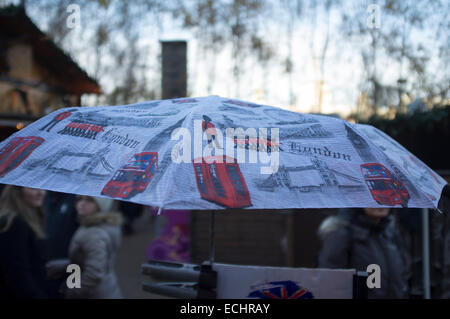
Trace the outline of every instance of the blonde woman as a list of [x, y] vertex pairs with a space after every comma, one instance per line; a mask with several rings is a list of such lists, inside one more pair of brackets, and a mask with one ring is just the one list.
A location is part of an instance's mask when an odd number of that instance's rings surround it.
[[80, 223], [80, 226], [73, 236], [69, 249], [69, 255], [70, 263], [79, 265], [81, 269], [81, 288], [66, 289], [66, 298], [106, 298], [111, 299], [122, 298], [121, 292], [114, 269], [116, 252], [121, 242], [121, 227], [122, 219], [119, 213], [110, 212], [112, 205], [112, 200], [101, 198], [85, 196], [78, 196], [75, 204]]
[[0, 299], [9, 298], [47, 298], [48, 294], [45, 267], [44, 230], [44, 214], [42, 208], [45, 192], [42, 190], [9, 185], [3, 189], [0, 199]]

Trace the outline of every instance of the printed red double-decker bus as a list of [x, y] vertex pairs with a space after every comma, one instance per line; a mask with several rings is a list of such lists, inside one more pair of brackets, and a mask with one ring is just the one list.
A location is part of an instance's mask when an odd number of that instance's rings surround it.
[[143, 152], [134, 155], [132, 159], [118, 170], [116, 172], [112, 178], [104, 187], [101, 193], [103, 195], [118, 198], [128, 199], [145, 190], [157, 171], [158, 155], [156, 152]]
[[[230, 208], [238, 208], [250, 206], [252, 205], [247, 185], [236, 160], [225, 156], [222, 157], [222, 162], [218, 162], [220, 156], [211, 156], [200, 159], [202, 161], [197, 164], [194, 158], [193, 163], [198, 189], [202, 198]], [[227, 159], [233, 163], [226, 163]]]
[[0, 151], [0, 177], [4, 176], [11, 171], [21, 164], [33, 151], [45, 141], [43, 138], [39, 137], [31, 136], [26, 137], [18, 137], [14, 138], [5, 145]]
[[377, 203], [381, 205], [388, 205], [390, 206], [401, 205], [405, 208], [410, 198], [408, 191], [403, 183], [383, 165], [378, 163], [368, 163], [360, 165], [361, 171], [372, 196]]

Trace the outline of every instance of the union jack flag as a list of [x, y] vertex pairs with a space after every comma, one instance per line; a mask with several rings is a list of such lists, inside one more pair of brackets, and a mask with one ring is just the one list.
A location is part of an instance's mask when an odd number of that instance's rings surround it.
[[312, 293], [305, 288], [302, 287], [295, 282], [289, 280], [287, 281], [282, 281], [270, 282], [259, 285], [252, 287], [253, 291], [249, 293], [248, 297], [252, 298], [269, 299], [313, 299], [314, 297]]

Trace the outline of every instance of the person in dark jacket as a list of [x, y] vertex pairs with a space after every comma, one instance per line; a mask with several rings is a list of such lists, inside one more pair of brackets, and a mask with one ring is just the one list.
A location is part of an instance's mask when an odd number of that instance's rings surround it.
[[44, 199], [44, 210], [46, 223], [45, 223], [47, 254], [49, 259], [67, 258], [70, 242], [73, 235], [79, 226], [75, 204], [76, 195], [71, 194], [48, 191]]
[[122, 226], [123, 234], [126, 235], [131, 235], [135, 233], [133, 226], [134, 221], [141, 216], [143, 211], [143, 207], [142, 205], [130, 202], [120, 201], [119, 204], [119, 210], [124, 218], [124, 222]]
[[[79, 226], [75, 204], [76, 195], [64, 193], [48, 191], [44, 199], [44, 210], [46, 223], [45, 227], [46, 237], [46, 255], [49, 260], [64, 259], [68, 258], [69, 245], [73, 235]], [[67, 273], [63, 273], [60, 278], [52, 279], [49, 280], [50, 295], [51, 298], [60, 298], [64, 297], [60, 293], [60, 288], [65, 282]]]
[[431, 214], [430, 223], [431, 228], [430, 233], [430, 242], [431, 276], [431, 280], [437, 283], [434, 296], [432, 291], [432, 297], [446, 299], [450, 299], [450, 186], [448, 183], [442, 191], [438, 206], [442, 213], [435, 214]]
[[367, 265], [376, 264], [380, 266], [381, 274], [381, 287], [368, 289], [368, 299], [379, 298], [383, 299], [400, 298], [408, 298], [408, 292], [407, 278], [409, 261], [403, 249], [401, 236], [396, 228], [395, 217], [389, 214], [389, 208], [371, 209], [353, 209], [341, 215], [329, 217], [319, 226], [319, 235], [323, 241], [322, 249], [319, 255], [318, 267], [323, 268], [367, 270]]
[[4, 189], [0, 198], [0, 299], [11, 298], [47, 298], [48, 296], [45, 266], [44, 229], [44, 214], [42, 208], [45, 191], [41, 190], [8, 185]]

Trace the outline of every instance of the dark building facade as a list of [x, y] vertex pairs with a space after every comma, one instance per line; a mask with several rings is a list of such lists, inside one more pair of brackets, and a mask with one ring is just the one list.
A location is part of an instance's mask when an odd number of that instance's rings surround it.
[[76, 106], [81, 105], [81, 94], [100, 94], [100, 85], [77, 65], [67, 54], [54, 44], [52, 40], [35, 25], [27, 15], [23, 6], [11, 6], [0, 8], [0, 140], [4, 139], [13, 133], [42, 116], [61, 107]]
[[186, 41], [163, 41], [162, 43], [162, 99], [167, 99], [187, 96], [187, 45]]

